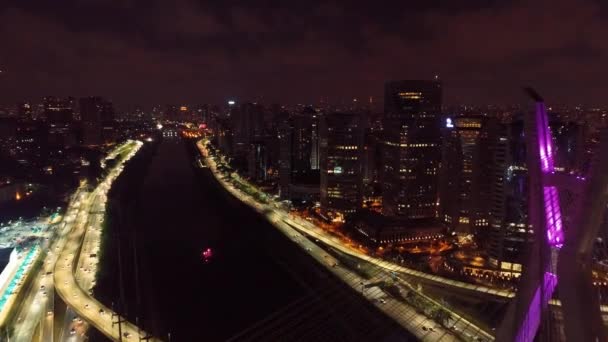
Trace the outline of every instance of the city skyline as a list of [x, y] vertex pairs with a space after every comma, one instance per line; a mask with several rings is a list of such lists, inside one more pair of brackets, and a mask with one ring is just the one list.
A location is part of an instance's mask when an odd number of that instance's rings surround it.
[[603, 64], [608, 52], [608, 4], [601, 0], [362, 1], [315, 0], [311, 1], [95, 0], [8, 0], [0, 5], [0, 341], [279, 341], [608, 341], [608, 97], [608, 71]]
[[8, 104], [23, 100], [29, 101], [49, 95], [82, 97], [100, 95], [107, 97], [119, 106], [140, 104], [167, 103], [226, 102], [226, 94], [239, 99], [260, 99], [264, 102], [312, 103], [321, 101], [338, 102], [352, 98], [367, 99], [372, 95], [377, 104], [382, 103], [382, 85], [386, 79], [429, 79], [438, 74], [445, 86], [444, 104], [522, 103], [520, 87], [533, 85], [558, 103], [600, 106], [608, 104], [603, 95], [607, 87], [601, 65], [605, 50], [601, 40], [608, 28], [604, 14], [606, 9], [598, 0], [533, 2], [476, 2], [464, 4], [412, 4], [393, 2], [377, 5], [354, 3], [333, 3], [281, 4], [270, 2], [260, 6], [247, 3], [204, 5], [195, 1], [179, 1], [169, 4], [130, 2], [56, 2], [50, 5], [42, 1], [12, 2], [0, 6], [2, 50], [11, 52], [0, 57], [1, 103]]

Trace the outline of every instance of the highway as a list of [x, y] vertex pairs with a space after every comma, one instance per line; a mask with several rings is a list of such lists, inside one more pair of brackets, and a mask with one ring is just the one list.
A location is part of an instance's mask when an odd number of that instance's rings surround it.
[[[137, 340], [147, 336], [147, 332], [141, 331], [132, 323], [122, 320], [119, 333], [118, 315], [110, 309], [92, 297], [90, 289], [94, 280], [88, 275], [94, 275], [93, 271], [82, 274], [78, 272], [82, 263], [92, 262], [87, 259], [86, 253], [80, 253], [84, 243], [84, 251], [89, 250], [99, 244], [100, 234], [91, 234], [89, 238], [84, 239], [88, 230], [100, 230], [102, 222], [100, 215], [104, 212], [107, 193], [112, 183], [123, 169], [123, 163], [131, 158], [141, 146], [141, 142], [132, 142], [130, 152], [121, 164], [117, 165], [111, 170], [106, 178], [82, 203], [82, 208], [77, 219], [70, 225], [70, 232], [66, 238], [66, 242], [55, 266], [54, 279], [56, 290], [59, 295], [74, 312], [78, 317], [87, 322], [112, 340]], [[154, 337], [150, 341], [158, 341]], [[81, 282], [85, 287], [84, 289], [80, 284]], [[75, 335], [81, 332], [77, 331]]]
[[62, 238], [67, 234], [69, 224], [75, 220], [79, 211], [80, 201], [85, 195], [84, 187], [80, 186], [76, 191], [72, 198], [62, 222], [53, 226], [54, 230], [48, 240], [43, 244], [42, 248], [44, 255], [42, 267], [33, 274], [33, 279], [26, 295], [22, 301], [17, 314], [18, 318], [13, 326], [13, 339], [16, 341], [31, 341], [37, 326], [41, 323], [40, 337], [40, 341], [53, 342], [54, 304], [54, 283], [51, 275], [60, 249], [63, 248], [64, 239]]
[[[112, 340], [139, 340], [139, 336], [146, 337], [147, 333], [123, 319], [121, 323], [121, 336], [118, 330], [118, 315], [92, 297], [92, 289], [95, 284], [98, 251], [100, 246], [101, 230], [107, 195], [112, 183], [121, 172], [124, 165], [138, 150], [143, 143], [136, 141], [130, 141], [111, 151], [112, 158], [125, 153], [125, 158], [108, 173], [104, 180], [92, 191], [88, 192], [84, 186], [79, 187], [73, 196], [62, 223], [56, 225], [56, 229], [44, 246], [43, 266], [33, 275], [32, 284], [18, 309], [18, 317], [13, 326], [14, 333], [11, 340], [20, 341], [31, 341], [37, 330], [40, 341], [51, 342], [54, 338], [55, 330], [59, 330], [59, 340], [74, 342], [87, 340], [86, 332], [90, 324]], [[53, 298], [55, 291], [67, 305], [63, 322], [54, 322], [56, 314]], [[151, 337], [150, 341], [159, 341]], [[60, 323], [60, 327], [53, 326]]]
[[[252, 197], [237, 189], [219, 174], [215, 162], [210, 158], [201, 139], [197, 145], [215, 178], [230, 192], [239, 199], [254, 208], [268, 219], [277, 228], [287, 236], [292, 238], [314, 258], [349, 285], [355, 289], [360, 289], [365, 280], [341, 266], [332, 267], [326, 262], [327, 252], [313, 243], [307, 242], [304, 247], [304, 240], [310, 241], [304, 237], [312, 238], [336, 249], [345, 254], [350, 255], [380, 268], [384, 279], [397, 279], [401, 286], [407, 291], [416, 291], [404, 280], [395, 276], [398, 272], [425, 278], [437, 282], [442, 282], [449, 286], [461, 286], [474, 290], [506, 295], [494, 289], [484, 288], [431, 275], [402, 267], [377, 258], [370, 257], [358, 251], [353, 250], [343, 245], [340, 240], [307, 221], [297, 222], [290, 218], [289, 214], [283, 210], [276, 204], [262, 204], [256, 201]], [[421, 340], [438, 341], [451, 341], [459, 338], [472, 341], [494, 341], [493, 335], [481, 329], [448, 308], [419, 292], [418, 295], [422, 296], [450, 313], [455, 322], [451, 323], [452, 331], [445, 330], [442, 326], [419, 313], [410, 305], [385, 297], [379, 302], [376, 297], [384, 295], [377, 293], [371, 293], [363, 292], [364, 296], [409, 331], [413, 333]]]

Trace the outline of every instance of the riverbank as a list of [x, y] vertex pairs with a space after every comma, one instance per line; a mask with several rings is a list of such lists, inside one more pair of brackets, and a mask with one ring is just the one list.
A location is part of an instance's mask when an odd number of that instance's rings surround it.
[[[367, 263], [376, 268], [377, 277], [374, 281], [384, 284], [388, 282], [390, 286], [378, 290], [383, 293], [373, 294], [362, 290], [363, 296], [374, 302], [380, 310], [421, 339], [433, 338], [439, 336], [447, 340], [457, 339], [456, 335], [466, 340], [493, 340], [492, 335], [476, 326], [464, 317], [424, 294], [401, 277], [400, 273], [416, 275], [424, 279], [431, 276], [368, 256], [341, 244], [336, 238], [309, 222], [293, 218], [266, 194], [255, 188], [237, 174], [225, 167], [222, 156], [209, 154], [205, 141], [201, 140], [197, 144], [201, 154], [216, 179], [231, 194], [257, 211], [286, 236], [293, 236], [294, 240], [300, 242], [300, 237], [304, 236], [308, 239], [314, 238], [316, 242], [321, 242], [335, 251], [356, 257], [363, 263]], [[359, 276], [360, 270], [338, 267], [336, 262], [329, 262], [331, 271], [354, 289], [367, 284], [366, 279]], [[319, 243], [310, 245], [305, 243], [307, 252], [322, 264], [327, 264], [328, 255], [321, 259], [317, 254], [330, 252], [318, 250]], [[390, 305], [386, 305], [387, 298], [391, 299]]]

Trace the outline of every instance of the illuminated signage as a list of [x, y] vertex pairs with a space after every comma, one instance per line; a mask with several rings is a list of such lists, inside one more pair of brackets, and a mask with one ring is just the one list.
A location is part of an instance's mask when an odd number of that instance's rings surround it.
[[182, 111], [186, 111], [189, 109], [185, 106], [181, 106], [180, 109]]
[[335, 166], [333, 171], [335, 171], [332, 173], [337, 174], [341, 174], [343, 172], [342, 167], [338, 166]]
[[451, 118], [447, 118], [446, 121], [446, 127], [449, 128], [453, 128], [454, 126], [454, 125]]
[[235, 105], [236, 102], [233, 100], [229, 100], [228, 103], [230, 106]]

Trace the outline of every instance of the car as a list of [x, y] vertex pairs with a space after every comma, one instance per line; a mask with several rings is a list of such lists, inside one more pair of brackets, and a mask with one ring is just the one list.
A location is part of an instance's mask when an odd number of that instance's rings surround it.
[[128, 332], [124, 332], [123, 335], [123, 337], [128, 338], [132, 337], [130, 336], [132, 335]]
[[73, 327], [70, 331], [70, 335], [75, 335], [76, 333], [76, 331]]
[[312, 250], [309, 246], [308, 248], [307, 246], [306, 251], [310, 251], [309, 252]]
[[99, 309], [99, 313], [101, 316], [105, 315], [105, 311], [103, 309]]
[[40, 288], [42, 290], [46, 289], [45, 288], [45, 285], [41, 285]]
[[42, 292], [43, 296], [46, 296], [48, 294], [46, 293], [48, 292], [44, 291]]
[[53, 316], [53, 312], [54, 311], [50, 310], [48, 311], [47, 311], [46, 315], [49, 316]]
[[73, 322], [77, 322], [78, 317], [74, 317], [72, 320]]
[[90, 305], [89, 304], [85, 304], [85, 309], [89, 309]]
[[426, 326], [422, 326], [422, 330], [424, 331], [428, 331], [428, 328]]
[[385, 304], [388, 302], [386, 300], [381, 298], [379, 301], [381, 302], [379, 303]]

